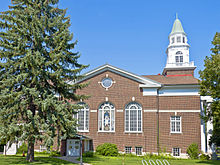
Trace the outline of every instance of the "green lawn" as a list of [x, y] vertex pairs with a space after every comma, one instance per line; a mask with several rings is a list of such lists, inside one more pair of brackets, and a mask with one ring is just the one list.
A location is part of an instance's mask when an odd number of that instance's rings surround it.
[[[34, 165], [73, 165], [73, 163], [68, 162], [53, 158], [48, 157], [48, 155], [40, 155], [38, 154], [35, 158], [35, 162], [31, 163], [28, 163], [25, 159], [24, 157], [18, 156], [6, 156], [0, 155], [0, 165], [23, 165], [27, 164]], [[92, 158], [84, 158], [84, 162], [91, 163], [89, 164], [96, 165], [142, 165], [141, 160], [142, 162], [142, 158], [138, 157], [110, 157], [98, 156], [96, 155]], [[191, 160], [169, 160], [170, 164], [171, 165], [220, 165], [220, 161], [209, 161]]]
[[17, 156], [8, 156], [0, 155], [0, 165], [24, 165], [28, 164], [33, 165], [72, 165], [74, 164], [66, 161], [64, 161], [59, 159], [53, 158], [48, 157], [48, 155], [38, 155], [35, 157], [35, 161], [32, 163], [27, 162], [25, 157]]
[[[124, 165], [142, 165], [142, 162], [141, 162], [143, 158], [137, 157], [109, 157], [99, 156], [95, 156], [92, 158], [84, 158], [84, 162], [91, 163], [89, 164], [96, 165]], [[169, 160], [170, 165], [220, 165], [220, 161], [209, 161], [191, 160], [186, 160], [183, 159], [179, 160]]]

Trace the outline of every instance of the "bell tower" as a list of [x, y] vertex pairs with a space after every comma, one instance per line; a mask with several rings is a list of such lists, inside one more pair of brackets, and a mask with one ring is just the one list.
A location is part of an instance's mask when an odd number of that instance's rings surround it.
[[173, 25], [172, 30], [168, 38], [169, 38], [169, 44], [166, 51], [167, 57], [167, 62], [163, 72], [164, 77], [165, 76], [194, 76], [194, 71], [196, 67], [194, 66], [194, 62], [189, 60], [189, 45], [187, 42], [187, 36], [183, 29], [182, 25], [176, 14], [176, 20], [175, 20]]

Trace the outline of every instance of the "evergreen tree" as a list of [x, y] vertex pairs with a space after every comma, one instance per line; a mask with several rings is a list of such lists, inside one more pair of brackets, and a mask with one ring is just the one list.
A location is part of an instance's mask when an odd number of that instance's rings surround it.
[[57, 128], [61, 133], [58, 137], [66, 138], [68, 136], [74, 136], [76, 132], [76, 122], [73, 118], [73, 114], [76, 113], [74, 109], [81, 108], [76, 105], [69, 103], [69, 99], [75, 101], [88, 98], [84, 95], [77, 95], [75, 91], [86, 86], [86, 84], [81, 85], [73, 83], [81, 78], [80, 71], [88, 66], [78, 63], [79, 54], [73, 51], [76, 42], [72, 42], [73, 34], [69, 32], [70, 22], [70, 18], [65, 16], [67, 11], [57, 7], [59, 0], [12, 0], [12, 4], [7, 11], [1, 12], [0, 17], [0, 109], [0, 141], [5, 140], [11, 143], [18, 141], [26, 141], [28, 145], [27, 161], [34, 161], [34, 145], [37, 140], [43, 141], [46, 146], [52, 146], [54, 139], [57, 135]]
[[211, 105], [211, 109], [207, 111], [207, 115], [205, 119], [207, 120], [211, 120], [213, 123], [214, 128], [213, 130], [213, 134], [211, 138], [210, 144], [214, 143], [218, 146], [220, 146], [220, 33], [216, 33], [216, 34], [212, 43], [215, 46], [211, 49], [212, 53], [211, 57], [206, 57], [205, 62], [205, 68], [204, 70], [199, 72], [201, 80], [200, 85], [200, 91], [201, 95], [207, 96], [211, 96], [213, 98], [213, 102]]

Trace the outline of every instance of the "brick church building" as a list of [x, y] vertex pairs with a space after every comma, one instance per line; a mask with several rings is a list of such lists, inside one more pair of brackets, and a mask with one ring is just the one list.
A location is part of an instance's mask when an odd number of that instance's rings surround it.
[[[167, 55], [167, 63], [161, 75], [146, 75], [140, 76], [108, 64], [99, 67], [86, 73], [84, 78], [76, 83], [89, 83], [88, 87], [76, 92], [80, 94], [85, 94], [91, 96], [88, 100], [82, 100], [78, 103], [84, 106], [75, 116], [78, 120], [78, 134], [83, 136], [83, 151], [95, 150], [98, 145], [105, 143], [115, 143], [120, 151], [126, 153], [133, 153], [139, 155], [146, 153], [156, 153], [160, 151], [170, 153], [174, 156], [185, 157], [187, 147], [193, 143], [197, 143], [200, 149], [207, 148], [207, 144], [203, 144], [205, 136], [200, 117], [201, 109], [201, 98], [199, 94], [199, 88], [198, 79], [194, 78], [195, 63], [189, 59], [189, 45], [187, 41], [187, 36], [183, 29], [180, 19], [176, 18], [169, 36], [169, 44], [166, 51]], [[68, 156], [78, 156], [80, 152], [79, 147], [79, 139], [66, 139], [61, 142], [61, 154]]]
[[[81, 104], [83, 108], [74, 116], [78, 121], [78, 138], [62, 140], [60, 150], [62, 156], [80, 156], [80, 142], [79, 137], [83, 138], [83, 152], [90, 151], [94, 151], [98, 145], [105, 143], [111, 143], [116, 144], [120, 152], [141, 155], [145, 153], [157, 153], [160, 151], [170, 153], [174, 156], [181, 157], [186, 157], [186, 151], [188, 146], [193, 143], [197, 143], [200, 149], [204, 152], [212, 153], [211, 148], [207, 145], [210, 137], [206, 132], [211, 132], [213, 126], [200, 120], [200, 116], [203, 112], [203, 105], [212, 101], [209, 96], [203, 97], [199, 95], [199, 88], [198, 79], [194, 78], [195, 63], [189, 59], [189, 45], [187, 41], [187, 36], [183, 29], [180, 20], [176, 19], [173, 25], [172, 30], [169, 36], [169, 44], [166, 51], [167, 55], [167, 60], [166, 65], [161, 75], [144, 75], [140, 76], [108, 64], [99, 67], [86, 73], [84, 78], [76, 83], [89, 83], [88, 87], [82, 89], [76, 92], [80, 94], [90, 95], [90, 99], [82, 100], [77, 104]], [[16, 154], [17, 149], [15, 143], [11, 147], [7, 145], [5, 150], [6, 154]], [[46, 148], [37, 143], [34, 148], [39, 151], [45, 150]]]

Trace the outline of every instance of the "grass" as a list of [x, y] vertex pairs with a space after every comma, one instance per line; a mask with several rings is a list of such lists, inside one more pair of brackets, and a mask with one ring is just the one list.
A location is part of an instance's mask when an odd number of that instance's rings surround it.
[[[98, 155], [96, 155], [92, 158], [83, 158], [84, 162], [89, 163], [93, 165], [124, 165], [142, 165], [142, 161], [143, 157], [122, 157], [124, 156], [118, 157], [106, 157]], [[168, 160], [170, 164], [171, 165], [220, 165], [220, 161], [216, 161], [208, 160], [210, 161], [193, 160], [180, 159], [176, 160]]]
[[19, 155], [13, 156], [8, 156], [0, 155], [0, 165], [27, 165], [25, 164], [34, 165], [73, 165], [73, 163], [72, 163], [55, 158], [48, 157], [48, 155], [42, 154], [37, 154], [35, 157], [35, 161], [31, 163], [30, 163], [26, 161], [26, 157], [23, 157]]
[[[24, 165], [28, 164], [33, 165], [73, 165], [73, 163], [72, 163], [55, 158], [48, 157], [48, 155], [44, 154], [36, 154], [35, 161], [32, 163], [26, 162], [25, 157], [19, 156], [21, 155], [12, 156], [8, 156], [0, 155], [0, 165]], [[98, 155], [95, 155], [95, 156], [91, 158], [87, 157], [88, 158], [83, 157], [84, 162], [94, 165], [142, 165], [142, 161], [143, 157], [125, 157], [121, 156], [117, 157], [106, 157]], [[220, 161], [216, 161], [208, 160], [210, 161], [192, 160], [185, 160], [181, 159], [179, 160], [169, 160], [170, 164], [171, 165], [220, 165]]]

